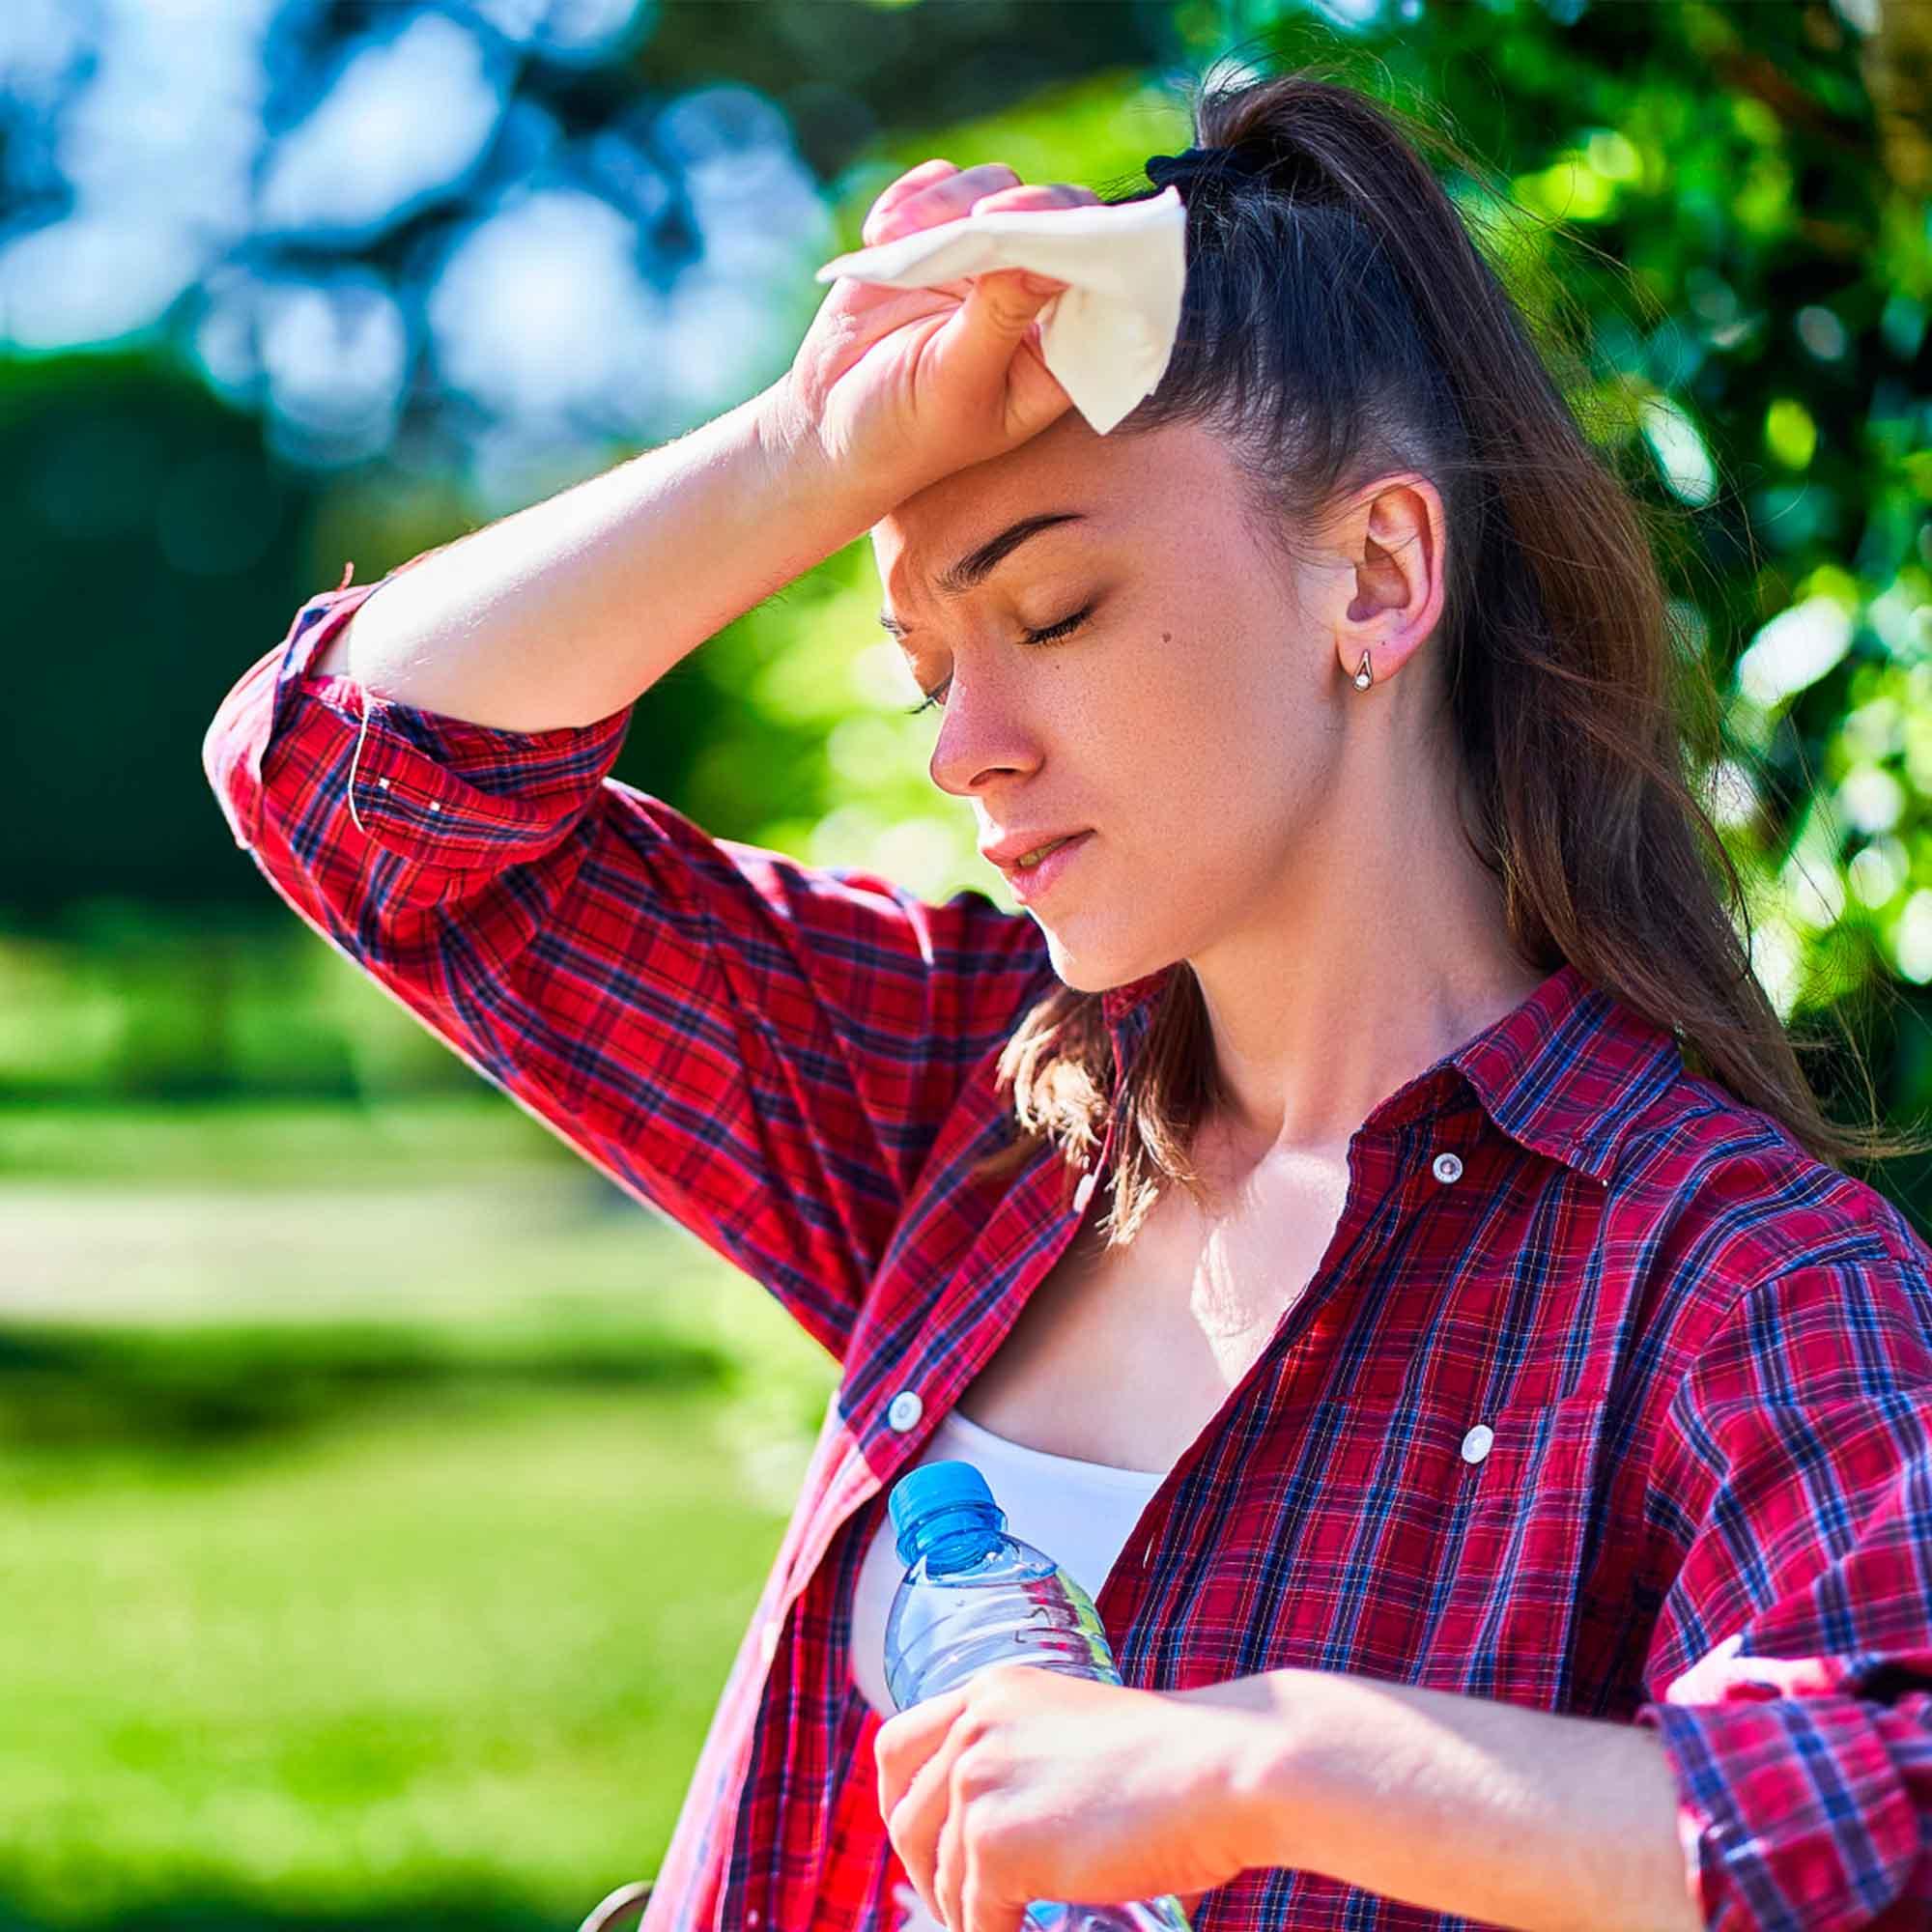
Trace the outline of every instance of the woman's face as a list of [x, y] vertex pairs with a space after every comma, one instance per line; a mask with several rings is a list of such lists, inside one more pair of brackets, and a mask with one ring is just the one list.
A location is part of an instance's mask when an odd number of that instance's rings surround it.
[[[919, 688], [943, 695], [929, 770], [942, 789], [973, 801], [981, 848], [1014, 834], [1094, 833], [1027, 908], [1042, 929], [1063, 980], [1085, 991], [1119, 984], [1183, 957], [1199, 958], [1243, 922], [1274, 928], [1293, 916], [1298, 871], [1330, 827], [1349, 681], [1324, 616], [1350, 598], [1347, 561], [1291, 567], [1259, 542], [1222, 445], [1192, 424], [1127, 438], [1101, 438], [1073, 411], [1013, 453], [947, 477], [902, 503], [871, 531], [887, 607]], [[943, 587], [947, 573], [1018, 521], [1076, 517], [1040, 529]], [[1058, 640], [1027, 639], [1085, 611], [1089, 614]]]

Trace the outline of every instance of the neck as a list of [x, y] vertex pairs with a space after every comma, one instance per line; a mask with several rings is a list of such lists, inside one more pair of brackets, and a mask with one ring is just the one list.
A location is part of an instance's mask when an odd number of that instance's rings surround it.
[[[1335, 808], [1307, 828], [1307, 838], [1271, 897], [1191, 964], [1203, 988], [1225, 1101], [1216, 1112], [1216, 1128], [1230, 1146], [1256, 1161], [1276, 1153], [1336, 1152], [1382, 1099], [1522, 1002], [1547, 976], [1520, 959], [1508, 935], [1500, 887], [1463, 839], [1454, 782], [1426, 772], [1418, 759], [1393, 766], [1377, 784], [1342, 781], [1328, 791]], [[1373, 810], [1356, 810], [1350, 799], [1377, 799]]]

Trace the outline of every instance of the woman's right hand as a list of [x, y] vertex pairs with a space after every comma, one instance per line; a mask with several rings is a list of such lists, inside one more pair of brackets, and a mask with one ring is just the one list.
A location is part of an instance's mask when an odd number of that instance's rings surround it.
[[[1035, 318], [1065, 283], [1005, 269], [925, 288], [899, 290], [842, 276], [834, 280], [788, 371], [770, 393], [781, 440], [891, 505], [952, 472], [1008, 452], [1039, 432], [1072, 405], [1043, 361]], [[1098, 204], [1093, 190], [1065, 184], [1023, 185], [1012, 169], [993, 162], [963, 170], [933, 158], [900, 176], [877, 197], [861, 229], [866, 247], [963, 218], [978, 209], [1017, 210]]]

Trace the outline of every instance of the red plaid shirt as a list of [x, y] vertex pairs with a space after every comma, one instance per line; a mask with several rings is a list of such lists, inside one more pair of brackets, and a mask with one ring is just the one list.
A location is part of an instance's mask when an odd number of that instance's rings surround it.
[[[1932, 1253], [1884, 1196], [1807, 1156], [1777, 1124], [1685, 1068], [1675, 1037], [1564, 966], [1515, 1009], [1380, 1102], [1351, 1140], [1347, 1204], [1308, 1290], [1151, 1499], [1096, 1601], [1127, 1685], [1175, 1690], [1288, 1665], [1341, 1671], [1657, 1729], [1677, 1781], [1688, 1885], [1713, 1927], [1788, 1932], [1932, 1925]], [[873, 1714], [851, 1683], [847, 1605], [891, 1484], [999, 1345], [1087, 1208], [1050, 1151], [1003, 1185], [965, 1179], [1003, 1129], [992, 1071], [1001, 1042], [1055, 979], [1038, 928], [976, 892], [929, 904], [884, 879], [712, 837], [662, 801], [609, 779], [630, 709], [584, 727], [511, 733], [384, 701], [306, 667], [371, 589], [343, 579], [229, 693], [206, 736], [204, 764], [235, 835], [286, 903], [472, 1065], [606, 1174], [764, 1285], [842, 1367], [797, 1508], [731, 1670], [650, 1902], [645, 1932], [872, 1932], [895, 1923], [890, 1889], [905, 1878], [877, 1815]], [[1295, 1868], [1254, 1868], [1206, 1896], [1197, 1932], [1466, 1924]], [[1159, 974], [1104, 995], [1118, 1071], [1141, 1039]]]

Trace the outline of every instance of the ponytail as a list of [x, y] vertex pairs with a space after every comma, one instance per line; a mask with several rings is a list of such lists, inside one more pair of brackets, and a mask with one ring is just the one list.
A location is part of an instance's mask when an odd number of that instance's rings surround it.
[[[1551, 372], [1552, 361], [1580, 392], [1581, 360], [1552, 319], [1539, 341], [1426, 160], [1430, 149], [1476, 182], [1480, 172], [1448, 137], [1337, 82], [1300, 71], [1208, 95], [1195, 103], [1196, 146], [1239, 153], [1187, 202], [1187, 270], [1180, 329], [1163, 381], [1112, 433], [1125, 437], [1189, 421], [1222, 438], [1251, 492], [1257, 526], [1286, 548], [1337, 497], [1392, 471], [1416, 470], [1435, 481], [1445, 508], [1448, 585], [1437, 634], [1451, 724], [1477, 810], [1471, 844], [1500, 884], [1509, 932], [1525, 965], [1548, 973], [1565, 962], [1679, 1037], [1687, 1065], [1775, 1119], [1813, 1156], [1829, 1163], [1889, 1158], [1932, 1145], [1828, 1121], [1748, 958], [1747, 895], [1727, 851], [1698, 799], [1692, 760], [1712, 744], [1719, 706], [1708, 665], [1675, 649], [1655, 549], [1673, 535], [1660, 512], [1647, 511], [1585, 435]], [[1183, 962], [1169, 978], [1119, 1094], [1098, 994], [1059, 987], [1023, 1019], [1000, 1063], [1019, 1136], [980, 1170], [1007, 1173], [1050, 1141], [1074, 1161], [1092, 1152], [1114, 1107], [1122, 1124], [1107, 1242], [1123, 1246], [1168, 1181], [1207, 1199], [1188, 1151], [1216, 1100], [1211, 1037], [1199, 983]]]

